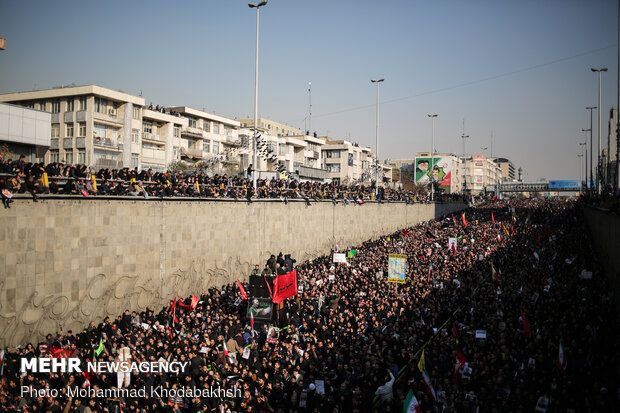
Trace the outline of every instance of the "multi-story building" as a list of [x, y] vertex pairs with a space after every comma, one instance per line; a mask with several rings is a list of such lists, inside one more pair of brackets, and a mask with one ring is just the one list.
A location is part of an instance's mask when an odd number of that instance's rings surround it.
[[407, 159], [388, 159], [383, 162], [383, 164], [391, 167], [393, 176], [395, 181], [397, 180], [396, 177], [398, 177], [398, 181], [402, 187], [408, 190], [412, 189], [415, 184], [415, 159], [411, 158]]
[[[304, 181], [324, 181], [327, 177], [326, 171], [321, 167], [323, 153], [322, 148], [325, 144], [325, 140], [311, 136], [299, 135], [283, 135], [279, 136], [271, 134], [264, 127], [259, 127], [259, 152], [257, 157], [258, 163], [255, 169], [259, 176], [267, 178], [285, 176]], [[242, 144], [241, 155], [241, 163], [245, 169], [253, 162], [252, 142], [253, 128], [246, 128], [242, 127], [239, 132]], [[278, 169], [283, 169], [282, 174], [278, 173]], [[278, 123], [270, 121], [272, 126]]]
[[462, 193], [463, 181], [459, 173], [462, 163], [461, 159], [453, 154], [441, 153], [432, 154], [428, 152], [419, 152], [415, 159], [415, 183], [418, 184], [426, 185], [433, 181], [438, 183], [438, 189], [445, 193]]
[[501, 183], [502, 179], [502, 172], [498, 165], [492, 160], [483, 155], [473, 155], [473, 156], [462, 158], [461, 174], [463, 185], [463, 192], [470, 194], [478, 194], [484, 191], [485, 187]]
[[605, 177], [607, 177], [606, 182], [611, 185], [618, 182], [617, 177], [618, 166], [617, 151], [617, 137], [618, 113], [617, 109], [612, 108], [610, 111], [608, 129], [608, 149], [604, 153], [605, 164], [607, 165], [606, 170]]
[[240, 124], [238, 121], [184, 106], [166, 107], [166, 111], [180, 116], [185, 122], [172, 139], [172, 149], [174, 158], [188, 162], [203, 165], [215, 172], [238, 172], [240, 167], [240, 148], [242, 143], [238, 133]]
[[[324, 165], [329, 177], [332, 182], [341, 184], [362, 183], [369, 183], [375, 180], [376, 173], [374, 153], [370, 147], [363, 147], [345, 140], [334, 140], [327, 137], [322, 137], [327, 142], [323, 148], [324, 154]], [[388, 165], [381, 165], [382, 169], [391, 169]]]
[[18, 157], [24, 154], [27, 162], [41, 162], [50, 145], [51, 127], [51, 113], [9, 104], [0, 104], [0, 146], [5, 146], [10, 156]]
[[489, 160], [494, 161], [501, 171], [501, 182], [514, 182], [516, 181], [514, 164], [507, 158], [489, 158]]
[[[303, 131], [285, 124], [274, 121], [269, 119], [263, 118], [257, 118], [257, 129], [261, 131], [270, 135], [279, 137], [288, 136], [303, 136]], [[242, 118], [240, 119], [235, 119], [240, 123], [240, 127], [245, 128], [253, 129], [254, 125], [254, 118]]]
[[84, 164], [97, 168], [148, 168], [158, 171], [165, 171], [171, 162], [184, 160], [190, 163], [204, 162], [205, 166], [212, 167], [217, 173], [232, 165], [234, 170], [238, 170], [238, 149], [241, 143], [238, 138], [239, 122], [226, 118], [183, 106], [165, 108], [146, 106], [144, 98], [94, 85], [63, 87], [36, 91], [12, 93], [0, 95], [0, 101], [8, 102], [42, 111], [51, 112], [51, 127], [49, 149], [45, 155], [45, 162], [64, 162], [68, 164]]

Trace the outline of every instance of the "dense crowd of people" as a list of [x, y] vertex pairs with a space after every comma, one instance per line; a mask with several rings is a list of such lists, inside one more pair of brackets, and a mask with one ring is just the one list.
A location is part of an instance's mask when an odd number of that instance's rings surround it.
[[[242, 199], [250, 200], [260, 198], [303, 199], [308, 203], [323, 200], [327, 200], [360, 203], [374, 198], [375, 185], [348, 185], [314, 182], [300, 182], [294, 179], [258, 179], [256, 189], [249, 177], [222, 175], [209, 175], [204, 171], [182, 172], [155, 172], [151, 169], [141, 170], [128, 168], [95, 170], [84, 165], [67, 165], [60, 163], [43, 164], [26, 162], [23, 156], [16, 161], [0, 159], [0, 190], [6, 194], [30, 193], [35, 201], [40, 194], [56, 194], [89, 196], [98, 195], [160, 197], [196, 197]], [[378, 187], [377, 201], [390, 201], [421, 202], [427, 200], [427, 194], [384, 187]], [[442, 200], [463, 199], [458, 195], [441, 195]], [[4, 208], [10, 207], [10, 197], [3, 195]]]
[[[113, 320], [107, 318], [74, 336], [71, 332], [48, 336], [40, 345], [7, 350], [3, 374], [0, 378], [0, 411], [101, 412], [108, 406], [106, 399], [65, 397], [70, 387], [115, 388], [117, 375], [43, 374], [19, 374], [20, 359], [39, 356], [43, 351], [68, 351], [76, 358], [115, 361], [121, 348], [128, 347], [133, 360], [189, 361], [189, 368], [182, 373], [133, 373], [128, 388], [239, 388], [237, 397], [127, 397], [118, 401], [124, 412], [298, 412], [400, 412], [410, 390], [424, 412], [590, 412], [619, 411], [620, 344], [614, 294], [597, 264], [577, 202], [558, 200], [493, 201], [467, 210], [463, 214], [434, 220], [358, 245], [346, 263], [334, 263], [331, 254], [297, 265], [299, 295], [285, 301], [276, 338], [266, 323], [254, 322], [247, 316], [247, 303], [236, 283], [208, 290], [192, 301], [192, 296], [176, 305], [176, 300], [159, 309], [149, 307], [139, 314], [126, 312]], [[406, 254], [408, 267], [406, 283], [388, 283], [388, 254]], [[59, 398], [21, 396], [21, 386], [60, 389]], [[288, 257], [271, 257], [267, 267], [291, 269], [294, 262]], [[428, 389], [418, 366], [422, 347], [424, 351], [423, 369], [431, 380]]]

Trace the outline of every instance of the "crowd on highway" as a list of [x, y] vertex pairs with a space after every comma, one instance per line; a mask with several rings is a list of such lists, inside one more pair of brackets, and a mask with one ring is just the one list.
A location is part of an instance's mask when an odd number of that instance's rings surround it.
[[[423, 412], [533, 412], [590, 412], [619, 411], [620, 344], [614, 294], [597, 264], [577, 202], [557, 200], [490, 201], [455, 215], [423, 223], [354, 247], [358, 253], [345, 263], [334, 263], [331, 254], [297, 265], [299, 295], [285, 300], [277, 336], [269, 333], [267, 324], [250, 320], [246, 314], [247, 303], [236, 283], [210, 289], [196, 298], [132, 314], [127, 311], [115, 319], [99, 320], [77, 335], [61, 332], [38, 345], [6, 350], [0, 385], [0, 411], [102, 412], [109, 401], [97, 398], [70, 398], [63, 396], [70, 387], [111, 388], [117, 385], [117, 375], [43, 374], [19, 374], [20, 358], [36, 357], [44, 351], [68, 351], [75, 358], [115, 361], [121, 348], [128, 347], [133, 360], [189, 361], [189, 368], [184, 373], [144, 373], [132, 376], [128, 388], [239, 388], [240, 397], [130, 397], [119, 400], [124, 412], [298, 412], [400, 412], [410, 390]], [[406, 283], [387, 283], [388, 253], [406, 254], [409, 268]], [[59, 388], [61, 396], [54, 398], [20, 396], [20, 386]], [[450, 237], [457, 243], [449, 249]]]
[[[358, 203], [374, 199], [374, 185], [362, 184], [352, 185], [312, 182], [300, 182], [294, 179], [258, 179], [254, 189], [251, 176], [210, 175], [200, 170], [189, 172], [155, 172], [150, 169], [140, 171], [136, 168], [110, 169], [95, 170], [84, 165], [67, 165], [60, 163], [43, 164], [25, 162], [21, 156], [17, 161], [0, 160], [0, 189], [5, 209], [10, 207], [12, 194], [27, 193], [36, 201], [40, 194], [54, 194], [88, 196], [102, 195], [115, 196], [136, 196], [160, 198], [165, 197], [194, 197], [244, 199], [249, 200], [261, 198], [284, 199], [304, 199], [307, 203], [324, 200]], [[426, 195], [398, 189], [379, 187], [377, 199], [384, 201], [422, 202], [428, 200]], [[460, 199], [460, 196], [441, 195], [444, 200]]]

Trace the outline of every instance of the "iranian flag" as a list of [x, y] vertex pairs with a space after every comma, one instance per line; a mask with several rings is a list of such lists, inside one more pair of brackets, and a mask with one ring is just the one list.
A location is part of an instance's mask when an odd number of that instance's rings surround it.
[[453, 382], [456, 384], [458, 380], [458, 373], [464, 366], [466, 362], [467, 364], [467, 359], [461, 351], [457, 349], [456, 352], [456, 361], [453, 378]]
[[462, 216], [462, 220], [464, 227], [467, 227], [468, 224], [466, 218], [465, 219], [465, 214], [463, 211]]
[[175, 311], [177, 303], [177, 298], [175, 295], [175, 298], [171, 307], [171, 308], [170, 312], [173, 317], [173, 325], [179, 322], [176, 316]]
[[253, 332], [254, 328], [254, 317], [252, 308], [250, 308], [251, 324], [251, 329]]
[[403, 413], [421, 413], [422, 411], [421, 407], [415, 396], [413, 392], [414, 391], [410, 389], [406, 397], [403, 407]]
[[531, 332], [530, 328], [529, 323], [522, 309], [520, 309], [523, 326], [524, 335], [529, 338], [531, 336]]
[[427, 372], [425, 368], [425, 359], [424, 348], [418, 364], [418, 368], [421, 372], [424, 384], [427, 390], [432, 396], [435, 401], [437, 400], [435, 391], [433, 387]]
[[233, 364], [232, 358], [229, 356], [229, 352], [227, 348], [225, 340], [223, 340], [223, 350], [226, 357], [230, 364]]
[[431, 276], [433, 273], [433, 267], [432, 262], [429, 267], [428, 276], [428, 282], [430, 282]]
[[4, 370], [6, 351], [6, 347], [4, 347], [0, 352], [0, 377], [3, 373], [3, 368]]
[[560, 340], [558, 356], [558, 366], [562, 372], [565, 372], [567, 365], [567, 361], [566, 361], [564, 348], [562, 340]]
[[492, 281], [498, 281], [499, 278], [498, 275], [497, 271], [494, 268], [493, 262], [491, 265], [492, 275]]
[[492, 220], [492, 223], [495, 224], [495, 220], [493, 212], [492, 213], [492, 218], [491, 216]]

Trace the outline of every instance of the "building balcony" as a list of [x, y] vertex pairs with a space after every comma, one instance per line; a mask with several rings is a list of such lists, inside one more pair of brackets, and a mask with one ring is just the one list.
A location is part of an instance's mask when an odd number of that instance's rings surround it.
[[86, 111], [78, 111], [76, 114], [76, 118], [77, 122], [85, 122], [87, 118], [87, 114]]
[[122, 119], [119, 114], [117, 109], [109, 108], [108, 107], [107, 113], [95, 112], [93, 112], [93, 118], [96, 120], [101, 120], [112, 123], [117, 124], [123, 124]]
[[143, 132], [142, 140], [152, 141], [154, 143], [165, 145], [165, 138], [159, 135], [147, 132]]
[[66, 123], [73, 123], [75, 118], [75, 116], [74, 112], [65, 112], [63, 115], [63, 121]]
[[76, 147], [80, 149], [86, 148], [86, 138], [84, 137], [79, 137], [77, 138], [76, 139]]
[[55, 150], [59, 149], [59, 139], [50, 139], [50, 147], [49, 149]]
[[298, 162], [295, 162], [294, 165], [295, 170], [298, 172], [299, 176], [303, 178], [324, 179], [328, 178], [328, 171], [324, 169], [310, 167], [302, 164]]
[[93, 144], [97, 146], [109, 148], [113, 149], [118, 150], [120, 149], [116, 139], [99, 137], [94, 136], [96, 137], [93, 137]]
[[121, 163], [117, 160], [100, 158], [95, 160], [95, 165], [94, 165], [96, 169], [103, 169], [107, 168], [114, 169], [118, 169], [121, 165]]
[[193, 138], [196, 139], [202, 139], [203, 135], [203, 131], [200, 129], [193, 127], [189, 127], [189, 126], [181, 130], [181, 134], [187, 137]]
[[73, 138], [71, 137], [66, 137], [68, 138], [63, 138], [63, 149], [72, 149], [73, 147]]
[[191, 159], [202, 159], [204, 158], [203, 153], [203, 151], [199, 149], [181, 147], [180, 149], [181, 155], [187, 157]]

